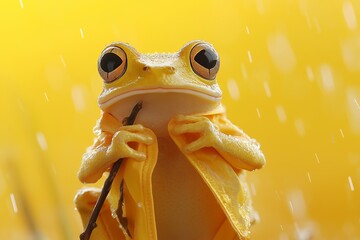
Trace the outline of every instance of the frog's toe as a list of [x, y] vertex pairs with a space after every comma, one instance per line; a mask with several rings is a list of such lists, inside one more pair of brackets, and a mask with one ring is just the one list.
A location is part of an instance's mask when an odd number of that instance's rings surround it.
[[202, 138], [200, 138], [188, 144], [184, 147], [184, 151], [188, 153], [194, 152], [201, 149], [205, 147], [209, 147], [212, 145], [207, 143], [206, 139]]
[[74, 201], [76, 206], [76, 209], [80, 212], [91, 210], [93, 209], [94, 205], [95, 205], [99, 195], [100, 195], [100, 190], [96, 188], [85, 188], [80, 190], [79, 190], [75, 197]]
[[185, 123], [193, 123], [198, 122], [204, 119], [208, 119], [207, 118], [202, 116], [198, 116], [184, 115], [180, 114], [180, 115], [175, 116], [173, 120], [180, 123], [182, 122]]

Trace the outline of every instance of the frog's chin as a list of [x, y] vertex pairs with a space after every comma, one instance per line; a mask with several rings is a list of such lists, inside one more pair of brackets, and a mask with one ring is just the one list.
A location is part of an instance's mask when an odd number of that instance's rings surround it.
[[181, 114], [185, 115], [202, 114], [207, 114], [212, 113], [221, 109], [221, 97], [216, 97], [206, 94], [190, 90], [169, 90], [153, 89], [139, 92], [138, 93], [134, 91], [127, 95], [128, 96], [120, 95], [111, 99], [111, 103], [100, 104], [100, 108], [104, 111], [109, 113], [114, 116], [117, 120], [121, 121], [130, 114], [131, 110], [138, 102], [142, 101], [142, 108], [136, 118], [135, 124], [138, 123], [153, 130], [158, 137], [164, 137], [168, 136], [167, 127], [169, 120], [175, 116]]

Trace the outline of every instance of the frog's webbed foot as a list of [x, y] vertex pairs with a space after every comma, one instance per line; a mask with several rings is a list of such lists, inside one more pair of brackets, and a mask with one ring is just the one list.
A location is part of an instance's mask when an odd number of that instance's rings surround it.
[[[97, 220], [97, 227], [93, 231], [91, 235], [91, 239], [105, 239], [116, 240], [114, 239], [124, 240], [126, 239], [121, 229], [117, 220], [112, 217], [111, 211], [110, 204], [108, 200], [106, 200], [103, 205]], [[87, 188], [80, 190], [77, 194], [75, 198], [75, 202], [76, 208], [80, 214], [81, 218], [84, 228], [85, 228], [89, 220], [94, 207], [97, 200], [99, 196], [101, 191], [99, 189], [91, 188]]]
[[178, 123], [172, 131], [177, 135], [186, 134], [190, 134], [195, 140], [186, 145], [183, 150], [186, 152], [193, 152], [205, 147], [215, 147], [221, 144], [221, 139], [220, 135], [223, 134], [219, 131], [218, 127], [207, 118], [202, 116], [189, 116], [179, 115], [173, 119]]

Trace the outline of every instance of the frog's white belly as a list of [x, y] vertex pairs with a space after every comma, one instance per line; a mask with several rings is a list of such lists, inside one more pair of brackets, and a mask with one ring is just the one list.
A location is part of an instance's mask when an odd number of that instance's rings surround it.
[[159, 154], [157, 163], [153, 175], [153, 190], [158, 240], [212, 240], [220, 226], [225, 221], [225, 216], [223, 212], [212, 193], [200, 176], [186, 158], [180, 151], [170, 138], [158, 139], [159, 145]]

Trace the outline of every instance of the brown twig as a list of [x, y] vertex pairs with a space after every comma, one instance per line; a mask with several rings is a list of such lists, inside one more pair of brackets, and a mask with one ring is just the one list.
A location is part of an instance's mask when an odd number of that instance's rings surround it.
[[[89, 240], [92, 232], [97, 226], [96, 222], [101, 209], [111, 188], [114, 179], [121, 165], [123, 158], [121, 158], [115, 162], [110, 172], [108, 177], [105, 181], [100, 195], [95, 205], [88, 223], [84, 231], [80, 236], [80, 240]], [[133, 108], [129, 117], [126, 117], [123, 121], [123, 125], [130, 125], [134, 124], [136, 116], [141, 109], [142, 107], [142, 103], [140, 100]]]

